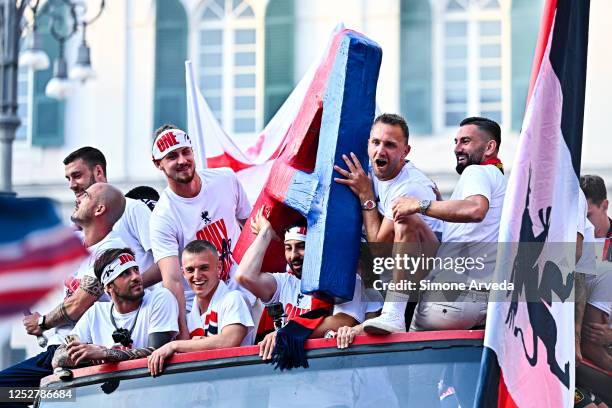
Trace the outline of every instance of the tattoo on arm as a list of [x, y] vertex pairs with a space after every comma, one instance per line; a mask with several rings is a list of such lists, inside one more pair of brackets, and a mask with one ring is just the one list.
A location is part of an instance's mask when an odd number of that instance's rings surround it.
[[103, 286], [99, 280], [92, 276], [86, 275], [81, 278], [79, 287], [87, 293], [97, 299], [105, 292]]
[[151, 354], [155, 349], [152, 347], [146, 347], [148, 348], [132, 349], [127, 350], [111, 349], [106, 350], [105, 362], [117, 362], [129, 360], [142, 358], [147, 356]]
[[64, 325], [77, 323], [76, 321], [70, 318], [66, 310], [65, 304], [63, 300], [62, 303], [56, 307], [50, 312], [46, 314], [45, 326], [48, 328], [56, 327]]
[[74, 367], [75, 363], [71, 360], [69, 356], [65, 345], [60, 345], [55, 352], [52, 361], [52, 367]]

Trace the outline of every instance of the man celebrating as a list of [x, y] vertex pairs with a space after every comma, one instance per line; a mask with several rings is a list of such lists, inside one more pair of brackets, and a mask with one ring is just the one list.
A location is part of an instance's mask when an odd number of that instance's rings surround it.
[[[393, 114], [382, 114], [376, 118], [373, 124], [368, 142], [368, 155], [371, 162], [373, 178], [369, 177], [354, 154], [349, 158], [343, 155], [348, 171], [334, 165], [334, 169], [345, 178], [336, 178], [335, 181], [348, 186], [361, 202], [364, 227], [366, 231], [368, 243], [396, 243], [435, 242], [441, 237], [442, 222], [423, 213], [410, 216], [420, 228], [412, 228], [405, 222], [394, 218], [393, 205], [399, 198], [408, 196], [417, 197], [424, 208], [437, 199], [437, 189], [434, 183], [411, 163], [405, 160], [410, 151], [408, 126], [401, 116]], [[404, 313], [409, 297], [407, 293], [387, 291], [383, 317], [393, 316], [400, 328], [405, 326], [404, 317]], [[396, 269], [393, 272], [393, 282], [401, 282], [404, 278], [404, 272]], [[418, 248], [417, 253], [424, 252], [431, 256], [436, 252], [431, 244], [423, 248]], [[394, 248], [394, 256], [405, 250], [405, 246]]]
[[[149, 235], [149, 225], [151, 213], [146, 204], [138, 200], [126, 198], [125, 210], [120, 219], [115, 225], [114, 229], [126, 244], [135, 251], [137, 262], [142, 272], [145, 288], [161, 281], [159, 270], [154, 263]], [[107, 183], [106, 170], [107, 163], [105, 157], [101, 151], [92, 147], [86, 146], [76, 150], [68, 155], [63, 162], [65, 166], [65, 176], [69, 183], [69, 187], [74, 193], [77, 198], [94, 183]]]
[[[334, 166], [335, 170], [345, 178], [335, 178], [336, 182], [346, 185], [357, 195], [362, 205], [362, 211], [368, 242], [399, 242], [403, 231], [399, 231], [400, 225], [394, 222], [392, 207], [394, 201], [400, 197], [412, 196], [420, 198], [426, 203], [436, 200], [436, 186], [427, 176], [406, 159], [411, 149], [408, 143], [409, 137], [409, 131], [406, 121], [399, 115], [385, 113], [377, 117], [374, 121], [368, 142], [368, 155], [371, 162], [371, 169], [375, 177], [371, 179], [365, 172], [356, 156], [351, 153], [351, 158], [343, 156], [349, 171], [343, 169], [338, 166]], [[424, 215], [422, 217], [434, 233], [439, 234], [441, 230], [441, 221]]]
[[[482, 283], [490, 281], [495, 265], [495, 249], [493, 243], [497, 241], [502, 207], [506, 186], [506, 181], [498, 154], [501, 141], [501, 129], [497, 123], [489, 119], [478, 117], [470, 117], [462, 121], [455, 141], [456, 170], [461, 176], [449, 201], [424, 202], [414, 197], [405, 197], [395, 200], [392, 210], [395, 222], [404, 223], [410, 230], [426, 232], [419, 235], [426, 238], [428, 226], [412, 215], [419, 213], [444, 221], [441, 246], [437, 250], [437, 258], [459, 257], [458, 243], [467, 243], [460, 247], [476, 256], [481, 255], [486, 258], [483, 270], [471, 275], [472, 280]], [[467, 329], [483, 325], [486, 319], [488, 296], [487, 291], [465, 290], [452, 302], [429, 301], [436, 295], [430, 291], [422, 292], [410, 330]], [[364, 330], [374, 335], [405, 330], [404, 321], [397, 313], [399, 307], [405, 307], [405, 303], [396, 302], [390, 310], [385, 307], [381, 316], [364, 323]], [[434, 269], [427, 278], [433, 280], [444, 271]]]
[[94, 266], [95, 277], [100, 281], [111, 298], [112, 302], [98, 302], [83, 315], [70, 334], [75, 340], [59, 347], [55, 353], [53, 360], [53, 367], [74, 367], [85, 363], [102, 362], [116, 362], [144, 357], [171, 340], [178, 331], [178, 305], [173, 295], [165, 288], [145, 292], [134, 254], [129, 248], [117, 248], [107, 250], [97, 259]]
[[[289, 228], [284, 235], [285, 255], [290, 272], [280, 273], [270, 273], [261, 271], [262, 262], [266, 251], [272, 239], [278, 239], [270, 223], [264, 216], [262, 207], [251, 221], [251, 229], [257, 236], [245, 253], [236, 273], [236, 280], [244, 287], [267, 304], [278, 302], [282, 303], [288, 320], [294, 318], [311, 310], [313, 298], [309, 295], [302, 294], [300, 288], [306, 237], [306, 226], [298, 224]], [[362, 322], [367, 311], [368, 303], [362, 302], [363, 288], [360, 278], [357, 274], [357, 280], [353, 297], [351, 301], [335, 306], [333, 315], [326, 317], [310, 336], [321, 337], [329, 330], [336, 330], [342, 326], [353, 326]], [[271, 358], [275, 343], [276, 332], [272, 332], [266, 336], [260, 344], [260, 355], [266, 360]], [[378, 310], [380, 306], [370, 305]]]
[[0, 386], [22, 386], [37, 387], [41, 378], [52, 373], [51, 362], [54, 352], [79, 319], [103, 293], [103, 288], [93, 272], [94, 262], [103, 251], [109, 248], [125, 247], [125, 244], [111, 228], [124, 212], [125, 200], [121, 192], [111, 185], [104, 183], [95, 183], [88, 188], [76, 199], [76, 208], [70, 219], [83, 229], [84, 243], [91, 255], [83, 261], [77, 270], [65, 283], [65, 299], [54, 309], [45, 315], [37, 313], [24, 317], [23, 322], [28, 334], [41, 337], [46, 330], [55, 328], [53, 335], [49, 339], [47, 351], [0, 372]]
[[148, 367], [153, 376], [161, 374], [165, 360], [176, 352], [187, 352], [221, 348], [236, 347], [242, 345], [252, 345], [255, 335], [255, 329], [250, 310], [240, 291], [230, 289], [218, 276], [222, 268], [218, 253], [214, 245], [208, 241], [196, 240], [186, 245], [182, 253], [183, 273], [195, 295], [188, 318], [188, 328], [192, 339], [173, 341], [155, 351], [148, 359]]
[[154, 258], [160, 268], [164, 286], [170, 290], [177, 299], [179, 306], [179, 338], [188, 338], [185, 316], [185, 310], [190, 311], [193, 294], [180, 272], [181, 261], [179, 257], [187, 243], [195, 239], [211, 241], [222, 256], [221, 279], [228, 282], [233, 263], [231, 252], [240, 234], [240, 227], [249, 215], [251, 208], [243, 188], [232, 170], [224, 168], [196, 171], [194, 158], [190, 139], [186, 133], [169, 125], [165, 125], [156, 131], [156, 136], [153, 145], [153, 161], [156, 167], [165, 174], [168, 186], [162, 194], [151, 216], [150, 229]]

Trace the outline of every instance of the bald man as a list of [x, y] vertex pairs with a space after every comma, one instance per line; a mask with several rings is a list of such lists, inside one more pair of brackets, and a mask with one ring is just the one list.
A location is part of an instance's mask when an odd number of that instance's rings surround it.
[[113, 226], [123, 214], [125, 207], [125, 199], [121, 191], [107, 183], [94, 183], [76, 198], [76, 208], [70, 219], [83, 229], [84, 243], [91, 255], [83, 261], [75, 272], [65, 282], [65, 296], [63, 301], [49, 313], [41, 315], [37, 312], [23, 318], [23, 323], [28, 334], [39, 337], [50, 328], [47, 351], [0, 372], [0, 387], [38, 387], [41, 378], [52, 373], [51, 361], [56, 349], [70, 332], [79, 319], [104, 293], [103, 286], [94, 275], [93, 266], [95, 261], [105, 250], [115, 248], [125, 248], [125, 244], [113, 230]]

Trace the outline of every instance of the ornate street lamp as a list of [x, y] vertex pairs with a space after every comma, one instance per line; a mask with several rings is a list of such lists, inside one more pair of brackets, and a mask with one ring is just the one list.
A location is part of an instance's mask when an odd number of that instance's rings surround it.
[[[59, 42], [60, 51], [54, 65], [54, 76], [46, 86], [46, 96], [59, 99], [66, 98], [73, 84], [68, 77], [68, 68], [65, 56], [65, 42], [81, 28], [83, 39], [78, 51], [76, 65], [71, 72], [71, 77], [82, 82], [92, 77], [89, 49], [85, 40], [86, 27], [101, 16], [106, 1], [101, 0], [96, 14], [90, 19], [85, 18], [88, 0], [46, 0], [43, 12], [38, 10], [42, 0], [0, 0], [0, 28], [2, 32], [0, 39], [0, 194], [12, 194], [12, 146], [20, 120], [17, 114], [17, 84], [19, 63], [34, 70], [45, 69], [49, 67], [49, 58], [43, 50], [37, 19], [42, 14], [49, 17], [51, 34]], [[29, 42], [22, 55], [19, 55], [20, 43], [24, 29], [30, 31]]]

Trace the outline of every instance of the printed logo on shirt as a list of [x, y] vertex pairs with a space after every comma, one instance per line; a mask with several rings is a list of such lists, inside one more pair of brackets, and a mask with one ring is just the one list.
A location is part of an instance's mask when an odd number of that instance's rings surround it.
[[205, 210], [201, 212], [201, 217], [205, 224], [209, 224], [211, 222], [211, 218], [209, 216], [209, 212]]
[[196, 328], [190, 332], [190, 338], [192, 338], [198, 336], [205, 336], [204, 328], [198, 327]]
[[217, 335], [218, 333], [218, 315], [216, 311], [211, 311], [210, 313], [205, 316], [204, 323], [204, 335], [206, 336], [213, 335]]
[[310, 311], [310, 309], [308, 308], [303, 308], [297, 307], [289, 303], [285, 304], [285, 309], [286, 319], [289, 320], [298, 316], [302, 314]]
[[206, 225], [200, 230], [196, 232], [196, 239], [209, 241], [213, 244], [223, 259], [222, 271], [220, 279], [226, 282], [229, 278], [229, 271], [233, 261], [231, 255], [231, 241], [228, 237], [227, 228], [224, 219], [220, 219], [210, 224]]

